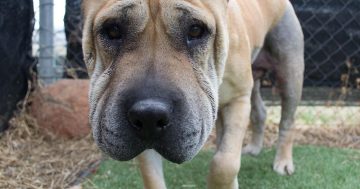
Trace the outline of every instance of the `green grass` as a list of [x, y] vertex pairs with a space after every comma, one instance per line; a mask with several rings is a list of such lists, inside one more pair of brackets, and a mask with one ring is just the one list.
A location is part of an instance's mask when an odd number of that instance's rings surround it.
[[[311, 189], [355, 189], [360, 188], [360, 151], [307, 146], [294, 147], [294, 160], [296, 167], [296, 173], [292, 176], [280, 176], [273, 172], [271, 167], [275, 151], [272, 149], [265, 149], [260, 156], [256, 158], [247, 156], [243, 157], [241, 169], [239, 176], [240, 187], [244, 189]], [[111, 160], [104, 161], [96, 174], [92, 176], [88, 182], [84, 184], [84, 189], [132, 189], [143, 188], [140, 174], [134, 161], [122, 163]], [[211, 151], [204, 151], [199, 154], [190, 162], [180, 165], [176, 165], [165, 161], [164, 166], [166, 181], [169, 189], [193, 188], [206, 188], [205, 182], [208, 169], [208, 165], [213, 154]]]

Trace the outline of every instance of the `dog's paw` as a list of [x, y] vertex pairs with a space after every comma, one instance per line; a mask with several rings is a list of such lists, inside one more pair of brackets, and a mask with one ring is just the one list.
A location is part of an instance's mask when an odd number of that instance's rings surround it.
[[258, 145], [256, 145], [249, 143], [251, 144], [247, 144], [242, 150], [242, 154], [245, 155], [250, 155], [255, 156], [259, 155], [262, 149], [262, 146]]
[[274, 164], [273, 165], [273, 170], [279, 174], [282, 175], [292, 175], [294, 172], [295, 171], [295, 167], [293, 163], [292, 159], [285, 159], [283, 160], [275, 160]]

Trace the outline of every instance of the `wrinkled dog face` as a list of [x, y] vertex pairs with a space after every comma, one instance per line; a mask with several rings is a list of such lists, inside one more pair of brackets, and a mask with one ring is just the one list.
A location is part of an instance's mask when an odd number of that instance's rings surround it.
[[211, 2], [203, 3], [199, 1], [194, 2], [162, 0], [158, 1], [138, 0], [84, 0], [84, 13], [85, 19], [83, 44], [85, 59], [91, 78], [90, 101], [90, 119], [95, 140], [101, 149], [112, 157], [119, 160], [130, 160], [146, 149], [154, 149], [168, 160], [179, 163], [190, 159], [198, 152], [205, 142], [214, 124], [217, 112], [217, 94], [226, 54], [226, 38], [223, 32], [225, 25], [221, 25], [218, 20], [225, 11], [213, 12], [211, 7], [220, 5]]

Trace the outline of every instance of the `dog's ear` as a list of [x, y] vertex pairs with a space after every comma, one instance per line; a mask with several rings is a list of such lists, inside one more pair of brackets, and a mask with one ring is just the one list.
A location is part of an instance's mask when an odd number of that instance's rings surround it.
[[216, 22], [216, 34], [215, 43], [216, 53], [214, 61], [217, 74], [217, 76], [219, 84], [220, 84], [224, 73], [227, 56], [229, 49], [229, 37], [227, 28], [227, 10], [229, 2], [229, 0], [212, 0], [210, 1], [206, 1], [209, 9], [211, 10], [213, 15], [214, 15]]
[[89, 75], [91, 75], [94, 69], [96, 57], [95, 51], [93, 31], [94, 20], [96, 15], [106, 1], [104, 0], [83, 0], [82, 2], [82, 6], [83, 28], [83, 36], [82, 43], [83, 47], [84, 61], [87, 67]]

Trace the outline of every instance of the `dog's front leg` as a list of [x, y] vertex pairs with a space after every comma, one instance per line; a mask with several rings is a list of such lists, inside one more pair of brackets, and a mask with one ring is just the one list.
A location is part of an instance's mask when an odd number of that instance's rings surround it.
[[217, 137], [220, 137], [215, 155], [211, 163], [210, 172], [208, 178], [208, 189], [238, 189], [238, 183], [237, 176], [240, 168], [241, 156], [241, 149], [243, 140], [249, 121], [251, 107], [250, 102], [250, 95], [244, 95], [233, 100], [230, 104], [223, 108], [221, 112], [221, 116], [223, 120], [222, 124], [218, 124], [217, 128], [218, 127], [222, 127], [221, 129], [217, 129], [217, 131], [222, 130], [219, 132]]
[[139, 162], [139, 164], [143, 180], [144, 186], [145, 189], [166, 189], [166, 186], [163, 174], [162, 159], [162, 158], [158, 153], [153, 150], [146, 150], [136, 158]]

